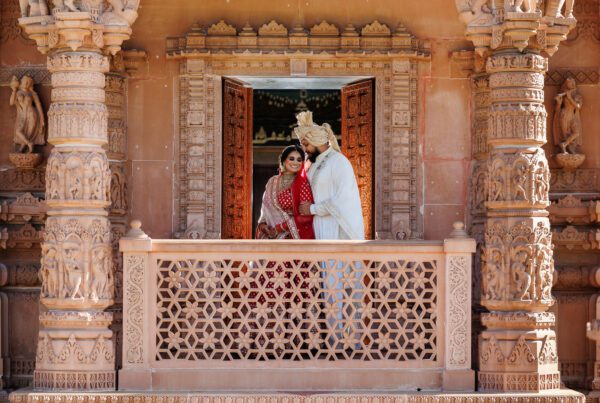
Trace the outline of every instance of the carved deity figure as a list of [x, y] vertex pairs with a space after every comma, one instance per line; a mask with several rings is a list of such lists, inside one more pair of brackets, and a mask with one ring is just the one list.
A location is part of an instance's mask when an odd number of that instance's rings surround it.
[[559, 93], [555, 98], [556, 105], [554, 114], [553, 131], [555, 145], [560, 148], [562, 153], [577, 154], [579, 145], [581, 140], [581, 124], [580, 111], [582, 104], [582, 97], [578, 91], [574, 78], [568, 77], [563, 84]]
[[484, 249], [484, 261], [482, 281], [483, 294], [487, 300], [497, 300], [501, 299], [501, 280], [500, 276], [503, 271], [503, 260], [501, 251], [495, 248], [491, 247]]
[[523, 12], [532, 13], [536, 11], [538, 4], [538, 0], [505, 0], [505, 12]]
[[90, 273], [91, 281], [89, 291], [89, 298], [96, 300], [104, 297], [109, 286], [109, 274], [107, 257], [106, 252], [102, 249], [96, 249], [92, 254], [91, 272]]
[[59, 296], [60, 289], [59, 274], [59, 267], [56, 250], [53, 248], [49, 248], [43, 257], [42, 266], [42, 295], [52, 298], [55, 298]]
[[49, 14], [47, 5], [46, 0], [19, 0], [21, 15], [23, 17], [28, 17], [45, 16]]
[[55, 10], [64, 11], [78, 12], [79, 10], [75, 5], [73, 0], [53, 0], [53, 5]]
[[546, 201], [548, 199], [549, 183], [548, 171], [546, 166], [542, 162], [538, 162], [534, 174], [534, 192], [535, 198], [538, 203]]
[[71, 299], [84, 298], [84, 290], [82, 290], [84, 275], [79, 256], [79, 252], [71, 248], [66, 248], [64, 251], [64, 266], [68, 283], [69, 292], [68, 294]]
[[109, 24], [117, 24], [132, 25], [138, 17], [138, 13], [134, 9], [128, 8], [125, 0], [107, 0], [110, 6], [108, 10], [104, 12], [102, 18], [104, 23]]
[[503, 172], [504, 171], [503, 167], [494, 167], [496, 168], [488, 180], [489, 201], [501, 201], [505, 198], [504, 194], [504, 190], [505, 184]]
[[[555, 18], [573, 18], [573, 12], [574, 4], [575, 0], [548, 0], [547, 3], [545, 16]], [[564, 14], [561, 14], [564, 5], [565, 7]]]
[[458, 5], [460, 9], [465, 11], [460, 12], [460, 18], [463, 23], [467, 24], [480, 22], [480, 20], [486, 20], [491, 19], [492, 15], [492, 9], [489, 4], [489, 0], [457, 0]]
[[513, 196], [514, 200], [528, 200], [526, 191], [527, 173], [527, 168], [524, 164], [520, 163], [517, 167], [513, 169]]
[[531, 271], [531, 267], [528, 250], [523, 248], [516, 248], [511, 251], [512, 269], [515, 287], [515, 291], [512, 297], [519, 300], [531, 300], [531, 293], [530, 289], [532, 281]]
[[33, 88], [33, 81], [31, 77], [27, 76], [23, 76], [20, 82], [14, 75], [11, 82], [12, 95], [11, 93], [9, 104], [16, 107], [17, 112], [15, 125], [14, 142], [18, 147], [20, 153], [26, 152], [32, 153], [34, 145], [45, 145], [44, 134], [45, 122], [44, 113], [38, 95]]

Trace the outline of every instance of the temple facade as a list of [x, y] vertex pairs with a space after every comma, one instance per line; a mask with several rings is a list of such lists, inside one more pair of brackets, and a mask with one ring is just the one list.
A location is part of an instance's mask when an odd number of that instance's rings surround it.
[[[212, 401], [262, 399], [270, 401], [381, 401], [442, 402], [467, 401], [580, 402], [600, 399], [600, 145], [597, 90], [600, 84], [600, 2], [596, 0], [342, 0], [200, 0], [1, 0], [0, 15], [0, 378], [5, 398], [14, 402], [61, 401]], [[312, 110], [315, 121], [330, 125], [356, 176], [365, 227], [364, 241], [254, 240], [267, 179], [277, 174], [279, 153], [285, 146], [299, 143], [292, 135], [298, 112]]]

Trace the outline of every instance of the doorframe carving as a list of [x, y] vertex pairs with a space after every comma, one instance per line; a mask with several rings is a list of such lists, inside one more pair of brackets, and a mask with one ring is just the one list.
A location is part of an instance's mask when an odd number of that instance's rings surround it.
[[220, 237], [221, 220], [222, 110], [222, 77], [232, 76], [305, 77], [368, 76], [375, 78], [375, 231], [380, 238], [411, 237], [422, 237], [423, 220], [419, 213], [418, 182], [421, 175], [418, 160], [418, 83], [420, 64], [430, 64], [430, 55], [421, 49], [417, 40], [400, 24], [394, 33], [386, 26], [376, 21], [358, 31], [348, 32], [348, 26], [341, 36], [334, 35], [333, 24], [322, 23], [312, 28], [309, 34], [295, 26], [290, 35], [283, 25], [271, 22], [267, 27], [280, 27], [276, 31], [261, 27], [257, 35], [248, 25], [239, 34], [236, 28], [222, 21], [209, 28], [207, 32], [195, 27], [183, 37], [167, 38], [167, 58], [179, 62], [177, 105], [179, 114], [176, 127], [178, 157], [176, 174], [174, 227], [179, 229], [175, 237], [210, 239]]

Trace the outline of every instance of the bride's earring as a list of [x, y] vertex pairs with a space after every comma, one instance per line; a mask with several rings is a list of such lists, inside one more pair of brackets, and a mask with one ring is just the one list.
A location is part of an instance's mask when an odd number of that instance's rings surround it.
[[286, 172], [285, 168], [283, 164], [280, 164], [279, 166], [279, 170], [280, 174], [284, 174]]

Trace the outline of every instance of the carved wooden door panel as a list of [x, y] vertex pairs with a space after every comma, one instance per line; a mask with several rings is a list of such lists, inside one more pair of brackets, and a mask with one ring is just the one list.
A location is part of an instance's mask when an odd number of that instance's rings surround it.
[[226, 239], [252, 239], [252, 229], [252, 89], [245, 87], [242, 83], [225, 78], [223, 85], [223, 160], [222, 173], [223, 190], [222, 199], [222, 221], [221, 238]]
[[347, 85], [341, 89], [341, 107], [342, 115], [341, 124], [342, 140], [342, 151], [348, 158], [352, 164], [356, 175], [361, 199], [365, 228], [365, 239], [373, 239], [373, 200], [374, 178], [374, 83], [373, 79], [369, 79]]

